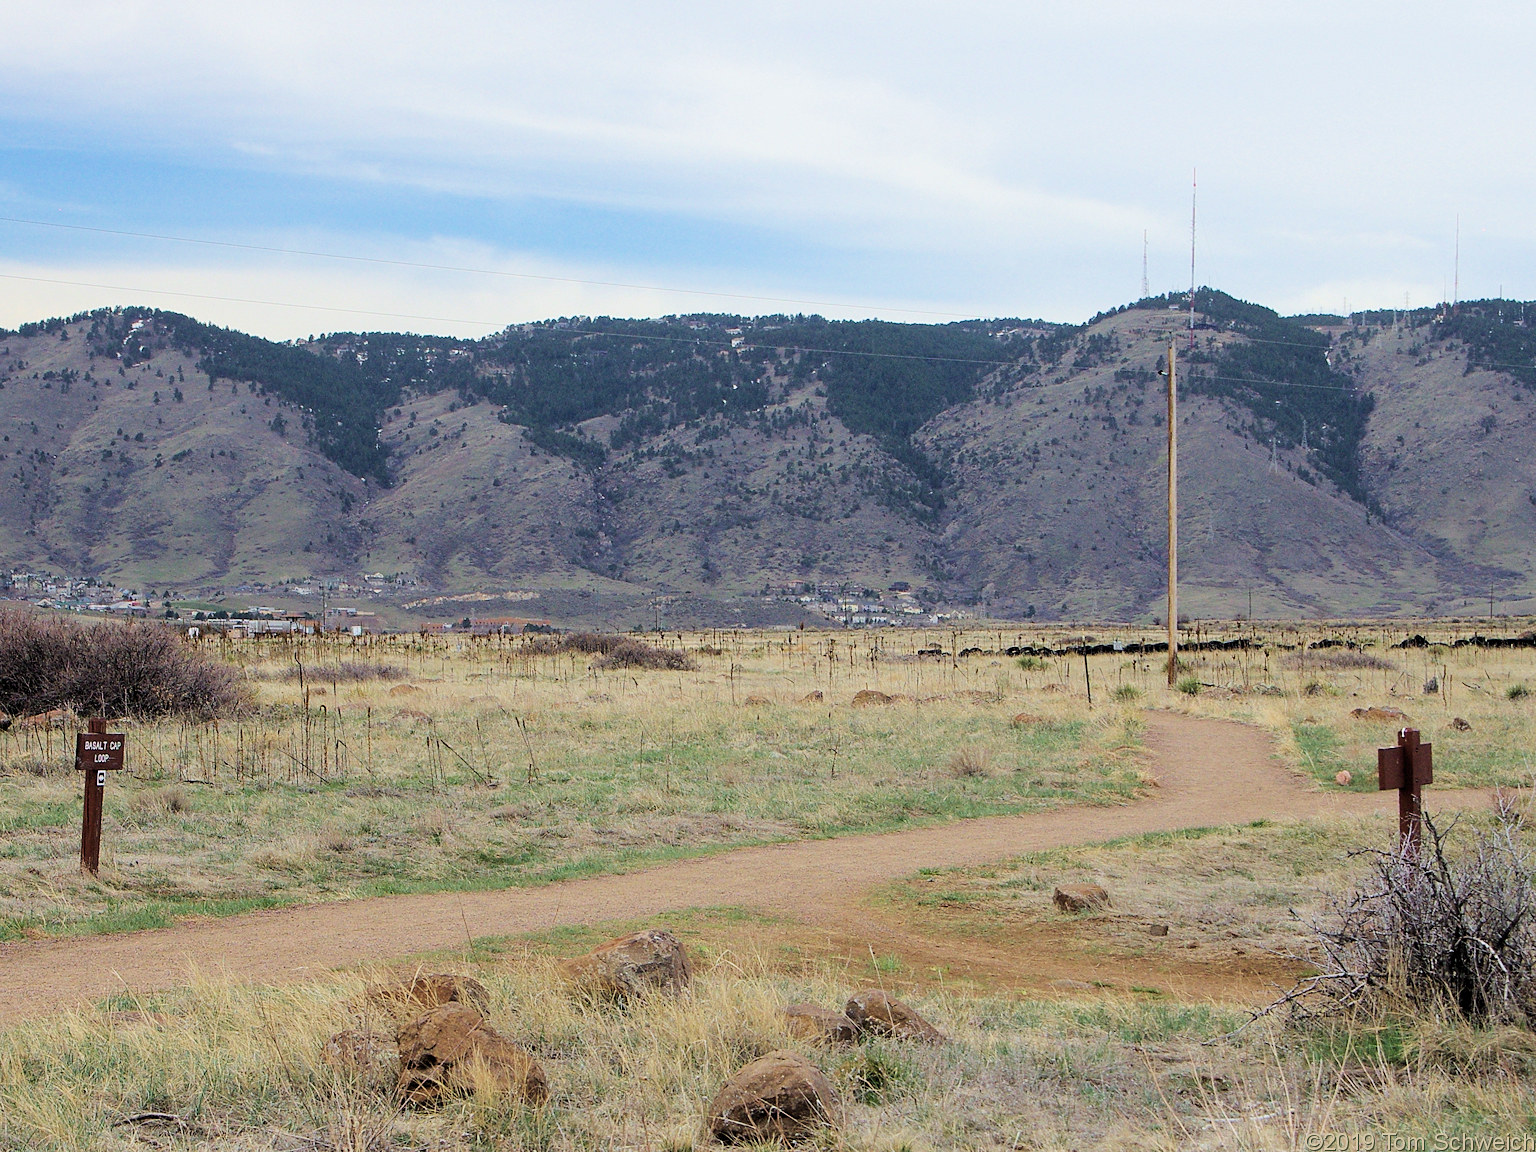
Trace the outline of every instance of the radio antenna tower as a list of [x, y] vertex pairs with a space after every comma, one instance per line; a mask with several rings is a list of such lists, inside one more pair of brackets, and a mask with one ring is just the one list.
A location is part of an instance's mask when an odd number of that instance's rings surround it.
[[1192, 169], [1191, 224], [1191, 274], [1189, 294], [1189, 315], [1190, 345], [1193, 349], [1194, 340], [1196, 283], [1196, 218], [1197, 196], [1197, 170]]
[[1143, 258], [1143, 271], [1141, 289], [1141, 296], [1143, 300], [1150, 296], [1150, 291], [1148, 269], [1148, 233], [1144, 229]]
[[1459, 212], [1456, 216], [1455, 226], [1454, 271], [1452, 298], [1452, 308], [1453, 314], [1459, 301]]

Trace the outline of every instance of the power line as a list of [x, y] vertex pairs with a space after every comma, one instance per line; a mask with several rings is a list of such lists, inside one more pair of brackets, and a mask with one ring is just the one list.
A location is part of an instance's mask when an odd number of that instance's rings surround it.
[[340, 253], [126, 230], [13, 217], [0, 217], [0, 222], [129, 238], [152, 240], [202, 246], [436, 271], [444, 271], [586, 286], [616, 288], [767, 303], [789, 304], [966, 319], [972, 317], [953, 312], [749, 294], [634, 283], [598, 280], [467, 266], [460, 266]]

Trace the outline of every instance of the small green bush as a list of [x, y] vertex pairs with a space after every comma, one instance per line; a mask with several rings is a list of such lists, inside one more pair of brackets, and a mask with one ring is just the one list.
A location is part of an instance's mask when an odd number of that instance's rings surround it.
[[1178, 691], [1191, 696], [1198, 695], [1201, 690], [1202, 685], [1198, 677], [1192, 676], [1186, 676], [1179, 679], [1176, 686]]
[[1506, 697], [1511, 701], [1519, 701], [1527, 698], [1531, 695], [1531, 691], [1525, 684], [1517, 683], [1509, 687], [1506, 691]]
[[1116, 688], [1112, 695], [1117, 702], [1130, 703], [1140, 699], [1143, 695], [1140, 689], [1133, 685], [1125, 684]]
[[1039, 671], [1047, 669], [1049, 665], [1044, 659], [1031, 655], [1025, 655], [1017, 658], [1017, 663], [1020, 669], [1026, 671]]

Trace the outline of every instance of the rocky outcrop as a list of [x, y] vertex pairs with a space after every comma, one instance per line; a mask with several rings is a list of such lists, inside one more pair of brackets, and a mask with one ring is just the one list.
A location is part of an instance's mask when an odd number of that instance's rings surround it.
[[589, 995], [623, 1000], [649, 993], [678, 994], [686, 990], [692, 980], [692, 967], [685, 949], [672, 933], [659, 929], [646, 929], [601, 944], [590, 953], [563, 961], [560, 966], [563, 975], [573, 987]]
[[487, 1092], [512, 1094], [531, 1104], [542, 1104], [548, 1097], [548, 1084], [542, 1068], [532, 1054], [494, 1030], [474, 1008], [455, 1003], [435, 1008], [404, 1025], [396, 1036], [401, 1065], [397, 1089], [401, 1100], [412, 1105], [433, 1105], [450, 1096]]
[[420, 974], [398, 983], [372, 985], [368, 990], [368, 999], [397, 1019], [417, 1016], [424, 1010], [452, 1003], [466, 1004], [485, 1016], [489, 1011], [489, 995], [483, 984], [471, 977], [442, 973]]
[[865, 689], [857, 692], [853, 697], [851, 702], [853, 707], [864, 707], [886, 705], [891, 704], [895, 698], [883, 692], [871, 689]]
[[814, 1065], [796, 1053], [780, 1049], [746, 1065], [726, 1081], [709, 1108], [707, 1124], [710, 1136], [724, 1143], [750, 1143], [774, 1140], [791, 1143], [814, 1135], [818, 1130], [841, 1123], [841, 1102], [831, 1082]]
[[1371, 707], [1358, 707], [1351, 709], [1350, 714], [1354, 719], [1363, 721], [1383, 723], [1387, 722], [1404, 723], [1409, 721], [1408, 715], [1399, 709], [1387, 707], [1373, 706]]
[[796, 1003], [784, 1007], [783, 1014], [786, 1029], [792, 1037], [814, 1043], [846, 1044], [855, 1042], [858, 1036], [858, 1026], [843, 1012], [805, 1003]]
[[1082, 883], [1060, 885], [1054, 889], [1053, 902], [1060, 911], [1071, 914], [1098, 911], [1107, 907], [1110, 902], [1109, 895], [1105, 889], [1097, 884]]
[[911, 1006], [879, 989], [869, 989], [857, 993], [848, 1000], [844, 1010], [847, 1017], [856, 1025], [860, 1032], [928, 1043], [944, 1043], [946, 1038]]

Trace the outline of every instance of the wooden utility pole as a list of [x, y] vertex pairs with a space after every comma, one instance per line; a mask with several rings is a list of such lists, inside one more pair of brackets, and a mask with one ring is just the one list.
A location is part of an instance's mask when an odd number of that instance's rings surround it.
[[1167, 356], [1168, 420], [1168, 588], [1167, 598], [1168, 648], [1167, 681], [1170, 687], [1175, 686], [1178, 648], [1177, 622], [1177, 394], [1175, 341], [1170, 339]]

